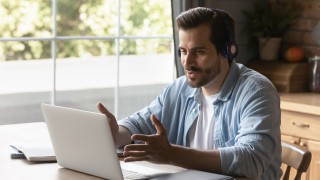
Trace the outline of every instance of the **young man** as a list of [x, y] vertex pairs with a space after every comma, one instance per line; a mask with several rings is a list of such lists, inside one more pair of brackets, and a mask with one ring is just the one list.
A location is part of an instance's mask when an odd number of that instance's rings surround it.
[[162, 163], [169, 163], [187, 168], [238, 176], [244, 176], [254, 179], [279, 179], [281, 175], [280, 104], [279, 97], [276, 90], [270, 81], [260, 74], [240, 64], [236, 63], [234, 59], [237, 53], [237, 48], [234, 37], [234, 22], [231, 16], [225, 11], [199, 7], [184, 12], [176, 18], [179, 33], [181, 62], [185, 70], [186, 75], [177, 79], [173, 83], [166, 87], [150, 105], [128, 117], [117, 122], [114, 117], [102, 104], [98, 104], [98, 109], [108, 117], [117, 147], [124, 147], [125, 161], [132, 161], [147, 160]]

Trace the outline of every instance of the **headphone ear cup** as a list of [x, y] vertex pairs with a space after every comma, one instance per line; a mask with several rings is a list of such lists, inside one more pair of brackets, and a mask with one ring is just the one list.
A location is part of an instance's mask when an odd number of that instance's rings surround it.
[[228, 59], [228, 60], [232, 60], [233, 59], [237, 56], [238, 50], [237, 44], [234, 42], [229, 42], [227, 46], [226, 45], [227, 49], [227, 53], [229, 58]]
[[222, 53], [224, 57], [225, 57], [230, 61], [232, 60], [237, 56], [238, 50], [237, 44], [235, 42], [231, 42], [227, 41], [225, 44], [223, 50], [222, 48]]

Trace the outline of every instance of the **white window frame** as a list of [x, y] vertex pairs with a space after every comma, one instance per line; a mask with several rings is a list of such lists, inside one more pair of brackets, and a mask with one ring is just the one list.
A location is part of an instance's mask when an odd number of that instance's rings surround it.
[[120, 32], [121, 18], [120, 7], [121, 9], [121, 0], [118, 0], [117, 9], [117, 34], [114, 36], [57, 36], [57, 24], [56, 20], [57, 14], [57, 0], [51, 0], [52, 12], [52, 28], [51, 37], [45, 37], [41, 38], [33, 37], [6, 38], [0, 38], [0, 42], [17, 41], [51, 41], [51, 59], [53, 63], [52, 71], [53, 75], [53, 86], [50, 95], [50, 104], [56, 104], [56, 63], [57, 55], [56, 49], [57, 41], [62, 40], [115, 40], [116, 44], [116, 58], [117, 56], [116, 67], [117, 71], [116, 76], [116, 81], [114, 95], [114, 104], [115, 110], [114, 115], [118, 118], [119, 90], [119, 72], [120, 68], [119, 64], [120, 60], [120, 40], [123, 39], [171, 39], [173, 42], [173, 36], [159, 36], [153, 35], [149, 36], [122, 36]]

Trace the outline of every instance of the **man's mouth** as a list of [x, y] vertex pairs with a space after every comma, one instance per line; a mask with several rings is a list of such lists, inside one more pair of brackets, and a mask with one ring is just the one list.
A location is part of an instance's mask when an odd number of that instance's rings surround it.
[[193, 68], [185, 68], [185, 70], [186, 74], [189, 79], [193, 79], [196, 78], [197, 74], [201, 71], [199, 69]]
[[187, 74], [186, 72], [188, 79], [194, 79], [196, 77], [196, 73], [193, 71], [187, 71]]

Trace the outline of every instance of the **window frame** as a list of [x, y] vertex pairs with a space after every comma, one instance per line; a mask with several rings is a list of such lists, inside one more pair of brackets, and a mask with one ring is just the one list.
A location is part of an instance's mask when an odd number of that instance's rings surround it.
[[117, 118], [119, 114], [118, 112], [119, 106], [118, 108], [119, 100], [119, 87], [120, 89], [119, 80], [119, 76], [120, 68], [119, 64], [121, 55], [120, 52], [120, 41], [130, 39], [171, 39], [173, 43], [173, 35], [169, 36], [154, 35], [138, 36], [125, 36], [121, 35], [120, 29], [121, 23], [121, 0], [118, 0], [117, 7], [117, 34], [112, 36], [57, 36], [57, 19], [56, 21], [57, 14], [57, 0], [51, 0], [51, 6], [52, 10], [51, 14], [52, 22], [51, 27], [52, 25], [51, 37], [20, 37], [4, 38], [0, 38], [0, 42], [29, 41], [50, 41], [51, 45], [51, 58], [50, 58], [53, 63], [52, 70], [53, 75], [52, 84], [52, 88], [50, 94], [50, 104], [56, 104], [56, 92], [57, 94], [56, 85], [56, 72], [57, 50], [57, 41], [78, 40], [115, 40], [116, 43], [115, 48], [116, 48], [115, 52], [116, 59], [117, 57], [116, 64], [116, 81], [114, 95], [114, 104], [115, 110], [114, 114]]

